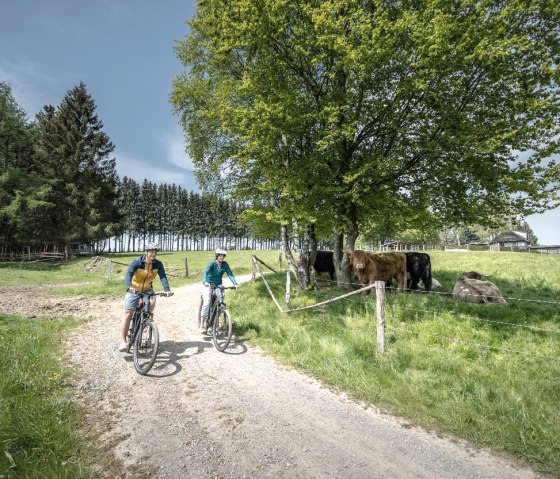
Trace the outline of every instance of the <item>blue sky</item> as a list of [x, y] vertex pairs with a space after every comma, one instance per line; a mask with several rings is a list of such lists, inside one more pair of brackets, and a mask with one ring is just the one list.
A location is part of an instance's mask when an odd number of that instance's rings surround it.
[[16, 100], [32, 118], [46, 104], [59, 105], [68, 90], [83, 80], [97, 105], [97, 113], [116, 148], [117, 170], [120, 177], [128, 176], [140, 182], [145, 178], [155, 182], [175, 183], [189, 190], [197, 189], [190, 160], [185, 152], [184, 135], [168, 101], [172, 81], [183, 69], [173, 50], [174, 43], [189, 32], [185, 22], [194, 14], [195, 0], [98, 0], [91, 2], [68, 0], [3, 0], [0, 9], [0, 80], [10, 84]]
[[[128, 176], [140, 182], [146, 178], [157, 183], [174, 183], [190, 190], [197, 190], [190, 159], [185, 152], [184, 135], [168, 101], [172, 81], [183, 69], [173, 50], [173, 44], [189, 33], [185, 22], [194, 14], [195, 0], [99, 0], [92, 2], [69, 0], [3, 0], [0, 9], [0, 80], [10, 84], [16, 100], [32, 118], [46, 104], [58, 105], [67, 91], [83, 80], [96, 103], [98, 116], [104, 122], [104, 130], [116, 146], [117, 171], [120, 177]], [[528, 222], [542, 244], [560, 244], [560, 208], [541, 215], [529, 216]]]

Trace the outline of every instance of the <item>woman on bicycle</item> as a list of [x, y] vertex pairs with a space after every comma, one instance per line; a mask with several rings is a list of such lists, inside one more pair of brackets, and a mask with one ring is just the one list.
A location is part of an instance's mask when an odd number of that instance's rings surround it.
[[[152, 282], [156, 275], [160, 278], [164, 291], [169, 296], [174, 295], [170, 290], [163, 263], [155, 258], [160, 249], [160, 245], [154, 242], [150, 242], [145, 245], [145, 255], [142, 256], [132, 261], [129, 266], [124, 279], [126, 290], [124, 305], [125, 311], [120, 332], [120, 344], [118, 350], [122, 352], [126, 351], [127, 347], [126, 335], [129, 329], [131, 319], [141, 297], [141, 293], [153, 291]], [[153, 313], [155, 306], [155, 296], [150, 299], [150, 309]]]
[[[225, 272], [234, 286], [238, 288], [238, 284], [231, 270], [229, 265], [224, 259], [228, 252], [219, 248], [215, 252], [215, 260], [209, 262], [203, 272], [203, 293], [202, 291], [203, 302], [201, 314], [203, 324], [201, 333], [206, 334], [207, 332], [206, 327], [209, 310], [210, 294], [211, 290], [210, 285], [217, 286], [222, 285], [222, 277]], [[223, 302], [223, 289], [216, 289], [217, 299], [219, 302]]]

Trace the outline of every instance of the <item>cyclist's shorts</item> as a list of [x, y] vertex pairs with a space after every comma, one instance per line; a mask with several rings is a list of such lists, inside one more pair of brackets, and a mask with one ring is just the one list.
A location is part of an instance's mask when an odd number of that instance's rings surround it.
[[127, 292], [125, 293], [124, 304], [124, 308], [127, 309], [135, 309], [137, 306], [141, 296], [141, 294], [137, 293], [133, 293]]

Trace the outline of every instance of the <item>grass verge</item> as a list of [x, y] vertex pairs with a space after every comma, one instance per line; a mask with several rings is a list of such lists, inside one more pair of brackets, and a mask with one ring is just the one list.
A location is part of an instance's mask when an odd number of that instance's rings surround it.
[[0, 413], [0, 478], [96, 478], [87, 461], [88, 449], [83, 439], [74, 433], [81, 421], [81, 413], [69, 399], [69, 389], [65, 380], [66, 374], [57, 355], [59, 339], [72, 324], [72, 320], [52, 321], [47, 319], [31, 320], [21, 317], [0, 315]]

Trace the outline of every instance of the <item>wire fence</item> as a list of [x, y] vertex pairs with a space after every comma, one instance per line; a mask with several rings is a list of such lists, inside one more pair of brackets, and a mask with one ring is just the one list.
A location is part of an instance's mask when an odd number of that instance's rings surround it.
[[[347, 299], [348, 297], [375, 289], [375, 298], [377, 350], [380, 354], [384, 353], [386, 317], [390, 324], [396, 322], [395, 313], [400, 310], [434, 317], [435, 318], [450, 315], [458, 319], [490, 324], [502, 327], [530, 330], [539, 333], [556, 335], [560, 334], [560, 329], [552, 328], [545, 328], [525, 323], [514, 322], [503, 320], [490, 319], [462, 313], [449, 308], [445, 312], [434, 310], [390, 304], [385, 301], [386, 290], [397, 290], [390, 287], [386, 288], [385, 283], [380, 281], [365, 287], [357, 282], [342, 283], [322, 278], [316, 278], [322, 282], [346, 286], [359, 287], [359, 289], [308, 306], [292, 309], [287, 307], [283, 308], [275, 296], [269, 283], [262, 272], [259, 263], [263, 265], [275, 273], [277, 272], [264, 263], [253, 255], [253, 281], [255, 281], [257, 273], [262, 278], [271, 297], [281, 313], [293, 313], [322, 307], [327, 304]], [[505, 352], [512, 354], [518, 354], [559, 360], [560, 357], [532, 352], [525, 350], [516, 350], [508, 348], [503, 348], [482, 343], [438, 334], [431, 334], [434, 339], [467, 345], [479, 348]], [[560, 301], [554, 301], [523, 298], [505, 297], [509, 301], [514, 301], [532, 303], [540, 303], [546, 305], [558, 305], [560, 310]], [[406, 291], [416, 294], [429, 295], [452, 298], [454, 293], [445, 292], [407, 289]], [[290, 269], [286, 270], [288, 279], [286, 283], [287, 298], [289, 297], [290, 281], [289, 282]], [[289, 307], [289, 299], [285, 302]]]

